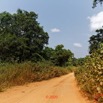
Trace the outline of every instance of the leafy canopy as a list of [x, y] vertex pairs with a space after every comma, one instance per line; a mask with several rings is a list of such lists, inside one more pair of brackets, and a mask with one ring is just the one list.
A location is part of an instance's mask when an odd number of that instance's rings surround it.
[[54, 65], [58, 66], [62, 66], [71, 65], [72, 64], [72, 60], [74, 56], [74, 55], [71, 51], [64, 48], [64, 45], [60, 44], [61, 45], [57, 45], [55, 48], [55, 49], [49, 47], [45, 47], [42, 53], [43, 58], [46, 60], [51, 61]]
[[96, 30], [96, 33], [98, 34], [94, 35], [91, 36], [89, 41], [90, 45], [89, 47], [90, 51], [89, 52], [90, 54], [96, 51], [99, 47], [100, 43], [103, 43], [103, 29], [98, 29], [100, 30]]
[[17, 13], [11, 14], [7, 12], [4, 12], [0, 13], [0, 60], [3, 61], [19, 61], [19, 62], [27, 60], [37, 60], [37, 54], [41, 54], [40, 53], [43, 49], [46, 44], [48, 44], [48, 37], [49, 39], [48, 33], [44, 31], [42, 26], [38, 23], [36, 19], [38, 18], [37, 14], [34, 12], [30, 12], [19, 9], [18, 8]]

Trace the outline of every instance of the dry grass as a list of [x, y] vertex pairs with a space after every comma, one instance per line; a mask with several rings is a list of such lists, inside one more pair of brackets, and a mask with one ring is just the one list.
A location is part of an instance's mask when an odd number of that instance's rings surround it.
[[40, 63], [36, 64], [31, 62], [26, 62], [24, 63], [16, 64], [18, 63], [13, 64], [9, 64], [3, 63], [5, 64], [0, 64], [0, 91], [2, 92], [6, 88], [17, 85], [22, 85], [26, 83], [37, 81], [45, 80], [56, 77], [66, 74], [71, 70], [66, 69], [68, 68], [63, 68], [52, 66], [46, 63]]

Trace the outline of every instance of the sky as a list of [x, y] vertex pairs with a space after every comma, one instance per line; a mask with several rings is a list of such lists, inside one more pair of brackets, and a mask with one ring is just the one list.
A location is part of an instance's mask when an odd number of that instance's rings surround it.
[[0, 0], [0, 12], [6, 11], [11, 13], [15, 13], [19, 8], [23, 10], [30, 11], [34, 11], [37, 15], [38, 13], [38, 19], [37, 19], [40, 24], [49, 35], [49, 42], [48, 46], [54, 48], [58, 45], [61, 44], [65, 45], [64, 46], [64, 48], [69, 49], [74, 53], [75, 57], [79, 58], [82, 57], [86, 57], [84, 56], [88, 55], [89, 49], [89, 43], [88, 43], [90, 36], [95, 34], [95, 30], [101, 28], [103, 24], [103, 6], [98, 5], [95, 9], [92, 9], [92, 1], [94, 0]]

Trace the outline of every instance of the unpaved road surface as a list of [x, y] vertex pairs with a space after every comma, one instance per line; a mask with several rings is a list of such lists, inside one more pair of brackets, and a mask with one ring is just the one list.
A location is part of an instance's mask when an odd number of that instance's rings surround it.
[[0, 93], [0, 103], [90, 103], [87, 99], [83, 97], [79, 91], [78, 87], [77, 87], [74, 75], [74, 73], [70, 73], [70, 74], [63, 76], [55, 78], [50, 80], [39, 82], [38, 82], [27, 84], [23, 86], [19, 86], [13, 87], [9, 89], [4, 92]]

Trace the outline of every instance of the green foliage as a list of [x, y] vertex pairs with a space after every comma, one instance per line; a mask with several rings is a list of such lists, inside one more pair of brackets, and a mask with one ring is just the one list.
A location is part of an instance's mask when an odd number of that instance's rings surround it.
[[35, 61], [39, 59], [41, 59], [35, 54], [40, 54], [43, 49], [44, 45], [47, 44], [48, 44], [48, 37], [49, 39], [47, 32], [45, 32], [38, 22], [35, 20], [38, 18], [37, 14], [34, 13], [36, 12], [29, 12], [22, 10], [18, 9], [17, 12], [18, 13], [11, 14], [7, 12], [0, 13], [0, 60], [3, 61], [8, 61], [6, 62], [14, 61], [23, 62], [21, 61], [31, 60]]
[[45, 47], [43, 50], [41, 55], [42, 55], [45, 60], [47, 60], [51, 61], [53, 57], [54, 53], [54, 49], [49, 47]]
[[39, 23], [38, 23], [36, 19], [38, 18], [37, 14], [34, 12], [30, 12], [18, 9], [17, 12], [18, 13], [11, 14], [7, 12], [4, 12], [0, 13], [0, 62], [18, 62], [20, 63], [26, 61], [35, 61], [35, 62], [48, 60], [49, 61], [53, 63], [58, 66], [63, 66], [70, 65], [72, 64], [73, 54], [70, 50], [66, 50], [63, 45], [57, 45], [55, 49], [49, 48], [50, 47], [45, 47], [46, 44], [48, 44], [48, 33], [43, 30], [43, 26], [42, 28]]
[[18, 85], [22, 85], [26, 83], [37, 81], [46, 80], [51, 78], [58, 77], [62, 75], [66, 74], [70, 72], [70, 70], [66, 68], [62, 68], [53, 66], [50, 62], [46, 62], [47, 61], [40, 63], [41, 62], [37, 63], [27, 62], [18, 64], [18, 63], [13, 64], [5, 63], [1, 63], [0, 66], [0, 91], [2, 91], [6, 88], [10, 87], [11, 86]]
[[71, 60], [73, 57], [74, 56], [72, 52], [69, 50], [64, 49], [64, 46], [62, 45], [57, 45], [55, 49], [53, 60], [54, 64], [58, 66], [64, 66], [68, 65], [68, 60]]
[[98, 3], [102, 4], [103, 0], [94, 0], [93, 3], [93, 8], [95, 8]]
[[71, 61], [71, 63], [72, 65], [77, 67], [80, 66], [84, 65], [85, 61], [86, 61], [86, 57], [84, 58], [76, 58], [74, 57]]
[[[99, 101], [103, 101], [103, 49], [103, 44], [100, 44], [97, 51], [96, 51], [86, 58], [86, 62], [84, 66], [83, 66], [75, 72], [75, 75], [79, 84], [80, 84], [82, 89], [91, 95], [92, 95], [92, 98], [96, 99], [99, 103]], [[98, 94], [102, 94], [102, 95], [100, 95]]]
[[79, 66], [80, 66], [84, 65], [85, 61], [85, 58], [78, 58], [77, 61]]
[[100, 30], [96, 30], [97, 35], [95, 35], [91, 36], [89, 41], [90, 45], [89, 47], [90, 51], [89, 52], [90, 54], [94, 52], [99, 48], [99, 44], [102, 43], [103, 43], [103, 29], [98, 29]]
[[57, 45], [55, 48], [55, 49], [49, 47], [45, 47], [41, 55], [42, 55], [45, 60], [49, 60], [51, 62], [55, 65], [58, 66], [64, 66], [71, 65], [72, 64], [72, 60], [74, 55], [73, 54], [70, 50], [64, 49], [64, 47], [61, 43], [61, 45]]

